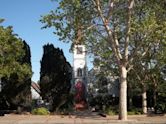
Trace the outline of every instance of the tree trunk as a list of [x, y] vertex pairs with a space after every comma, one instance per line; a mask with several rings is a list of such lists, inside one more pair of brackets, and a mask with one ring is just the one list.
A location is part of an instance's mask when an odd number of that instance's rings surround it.
[[127, 71], [125, 66], [123, 65], [121, 66], [120, 67], [120, 90], [119, 99], [120, 97], [119, 104], [119, 119], [122, 120], [127, 120], [127, 78], [126, 80], [127, 75]]
[[153, 106], [155, 109], [157, 102], [157, 97], [156, 93], [157, 93], [156, 89], [154, 89], [154, 92], [153, 96], [154, 102]]
[[147, 100], [146, 87], [144, 84], [143, 86], [142, 99], [142, 109], [144, 114], [147, 114]]
[[129, 104], [128, 109], [129, 110], [131, 110], [133, 105], [132, 97], [130, 96], [128, 100], [129, 100], [128, 106]]
[[153, 107], [155, 108], [157, 101], [157, 84], [154, 78], [154, 89], [153, 96], [154, 102]]
[[2, 87], [1, 78], [0, 76], [0, 93], [2, 91]]
[[128, 103], [127, 105], [129, 106], [127, 106], [129, 111], [132, 107], [133, 102], [132, 99], [132, 89], [130, 84], [129, 83], [127, 89], [128, 87], [127, 92], [128, 99], [127, 97]]

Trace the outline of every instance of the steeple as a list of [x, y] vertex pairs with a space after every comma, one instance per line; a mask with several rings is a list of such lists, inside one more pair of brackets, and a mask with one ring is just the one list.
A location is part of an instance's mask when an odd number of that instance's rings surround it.
[[84, 82], [86, 86], [87, 80], [87, 69], [86, 54], [86, 50], [85, 45], [74, 45], [73, 62], [74, 79], [75, 81], [79, 80]]
[[78, 109], [83, 110], [81, 109], [86, 109], [87, 107], [86, 95], [87, 93], [87, 76], [88, 78], [87, 73], [88, 75], [87, 70], [86, 53], [86, 49], [85, 45], [79, 44], [75, 44], [73, 50], [73, 85], [75, 89], [75, 108]]

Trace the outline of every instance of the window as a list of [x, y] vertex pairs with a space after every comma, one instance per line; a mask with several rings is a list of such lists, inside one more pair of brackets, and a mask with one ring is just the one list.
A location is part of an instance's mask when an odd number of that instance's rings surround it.
[[83, 75], [83, 70], [80, 68], [78, 68], [77, 71], [77, 75], [78, 77], [82, 77]]
[[77, 54], [82, 54], [83, 52], [83, 48], [81, 47], [77, 47]]

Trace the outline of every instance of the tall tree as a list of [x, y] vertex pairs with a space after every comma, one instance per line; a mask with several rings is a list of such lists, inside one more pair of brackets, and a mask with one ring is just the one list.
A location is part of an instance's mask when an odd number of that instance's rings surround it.
[[[23, 42], [24, 46], [22, 49], [24, 49], [25, 53], [25, 55], [17, 61], [21, 64], [23, 69], [24, 68], [29, 69], [30, 73], [28, 73], [22, 72], [22, 77], [18, 77], [20, 72], [18, 72], [16, 71], [11, 74], [10, 74], [9, 78], [5, 77], [2, 77], [2, 89], [1, 96], [2, 94], [2, 99], [6, 101], [3, 101], [9, 104], [8, 105], [9, 109], [19, 109], [21, 108], [21, 110], [30, 111], [31, 103], [31, 74], [32, 76], [31, 68], [30, 53], [30, 49], [26, 42], [25, 41]], [[21, 112], [20, 110], [18, 111]]]
[[54, 46], [49, 44], [45, 45], [44, 44], [43, 50], [44, 48], [44, 53], [41, 62], [40, 81], [41, 92], [42, 98], [47, 101], [52, 105], [52, 111], [57, 111], [67, 100], [67, 98], [69, 94], [71, 85], [72, 71], [70, 64], [67, 62], [62, 50], [61, 50], [58, 48], [54, 48]]
[[16, 34], [14, 34], [11, 26], [10, 26], [6, 28], [2, 26], [0, 26], [0, 78], [5, 77], [9, 77], [10, 75], [11, 74], [17, 72], [19, 76], [20, 80], [22, 78], [24, 73], [29, 74], [31, 74], [31, 69], [26, 64], [22, 65], [20, 62], [22, 58], [23, 57], [25, 56], [25, 52], [23, 48], [24, 46], [24, 45], [20, 38], [18, 38]]
[[[26, 111], [29, 107], [30, 109], [31, 99], [31, 89], [30, 91], [31, 85], [31, 78], [32, 74], [30, 56], [30, 49], [26, 42], [24, 40], [24, 42], [14, 34], [13, 33], [12, 27], [10, 27], [4, 28], [2, 25], [0, 28], [0, 76], [2, 86], [1, 97], [2, 104], [7, 104], [10, 109], [15, 109], [19, 106], [25, 109]], [[2, 109], [6, 109], [8, 108], [4, 108]]]
[[[114, 0], [108, 0], [104, 1], [100, 0], [75, 0], [71, 1], [63, 0], [59, 2], [59, 7], [55, 11], [51, 11], [51, 13], [43, 17], [42, 22], [47, 24], [45, 27], [55, 27], [56, 31], [56, 34], [60, 36], [61, 40], [65, 41], [72, 41], [72, 43], [83, 42], [89, 45], [92, 41], [97, 42], [104, 41], [108, 43], [108, 47], [111, 52], [113, 59], [117, 66], [119, 72], [120, 84], [120, 99], [119, 108], [120, 110], [119, 115], [119, 119], [123, 120], [127, 120], [127, 72], [132, 68], [131, 63], [134, 58], [139, 54], [143, 57], [147, 52], [152, 42], [152, 38], [147, 40], [145, 45], [145, 41], [141, 42], [135, 41], [132, 36], [137, 30], [138, 26], [136, 22], [138, 22], [138, 15], [137, 10], [142, 8], [143, 17], [149, 17], [156, 11], [147, 11], [149, 7], [153, 10], [155, 9], [151, 6], [149, 6], [149, 2], [152, 2], [157, 6], [159, 3], [153, 0], [144, 1], [136, 0], [120, 0], [122, 1]], [[142, 48], [143, 44], [146, 46], [145, 49]], [[135, 46], [133, 48], [133, 44], [139, 44]], [[160, 30], [156, 28], [156, 32]], [[160, 8], [161, 11], [163, 8]], [[162, 2], [164, 1], [159, 1]]]

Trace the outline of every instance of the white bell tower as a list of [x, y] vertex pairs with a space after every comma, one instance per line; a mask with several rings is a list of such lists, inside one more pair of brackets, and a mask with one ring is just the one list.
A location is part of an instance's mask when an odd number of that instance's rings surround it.
[[73, 64], [73, 72], [74, 84], [76, 84], [76, 82], [80, 81], [84, 83], [86, 88], [87, 85], [87, 75], [88, 77], [87, 73], [88, 75], [87, 69], [86, 54], [86, 50], [85, 45], [74, 45]]

